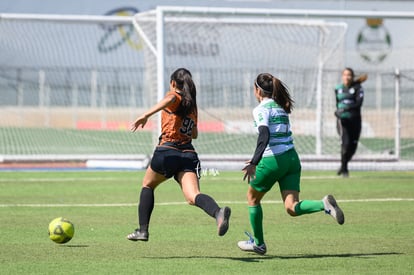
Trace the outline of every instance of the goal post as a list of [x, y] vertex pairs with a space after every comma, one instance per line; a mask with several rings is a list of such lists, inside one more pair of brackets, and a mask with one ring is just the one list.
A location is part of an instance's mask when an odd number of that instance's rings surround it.
[[[159, 133], [159, 122], [152, 120], [145, 131], [134, 134], [128, 133], [129, 125], [135, 116], [162, 98], [166, 90], [169, 76], [176, 67], [187, 67], [192, 72], [199, 92], [198, 99], [200, 114], [200, 138], [195, 142], [201, 155], [223, 158], [247, 158], [255, 144], [255, 135], [252, 130], [251, 110], [256, 104], [252, 91], [252, 82], [259, 72], [270, 72], [279, 77], [290, 87], [296, 101], [298, 116], [312, 122], [314, 128], [304, 129], [303, 154], [315, 156], [324, 152], [314, 146], [323, 143], [323, 116], [314, 113], [315, 105], [322, 112], [323, 98], [320, 93], [335, 84], [322, 78], [322, 71], [339, 69], [343, 64], [343, 40], [346, 30], [346, 24], [316, 20], [281, 19], [265, 10], [242, 10], [235, 12], [212, 8], [207, 9], [167, 7], [159, 7], [154, 11], [138, 14], [132, 18], [97, 16], [24, 15], [2, 14], [0, 29], [3, 39], [0, 44], [4, 56], [15, 56], [14, 62], [1, 61], [2, 85], [6, 91], [2, 118], [1, 126], [6, 140], [2, 155], [7, 159], [97, 159], [130, 159], [135, 155], [142, 156], [149, 155]], [[25, 137], [18, 144], [15, 134]], [[321, 134], [315, 136], [317, 126]]]
[[[254, 137], [251, 129], [251, 110], [255, 105], [255, 98], [251, 95], [254, 78], [259, 72], [270, 72], [279, 77], [300, 97], [302, 93], [309, 93], [307, 103], [297, 99], [298, 108], [304, 117], [306, 110], [311, 112], [314, 117], [314, 128], [312, 133], [307, 133], [313, 136], [313, 148], [308, 148], [307, 154], [317, 158], [327, 154], [323, 149], [324, 101], [324, 91], [335, 86], [331, 79], [323, 79], [324, 70], [339, 70], [343, 65], [344, 38], [346, 31], [346, 24], [339, 22], [327, 22], [320, 20], [280, 19], [272, 10], [211, 8], [205, 9], [185, 7], [158, 7], [154, 13], [135, 14], [133, 24], [149, 49], [148, 54], [152, 56], [154, 62], [149, 70], [156, 71], [158, 80], [156, 92], [159, 100], [164, 96], [169, 75], [176, 66], [188, 67], [196, 77], [196, 84], [205, 100], [212, 96], [218, 101], [239, 97], [242, 92], [244, 97], [243, 102], [230, 102], [235, 100], [230, 99], [228, 106], [217, 104], [207, 104], [199, 99], [199, 108], [201, 117], [212, 122], [217, 127], [224, 124], [227, 128], [222, 131], [223, 136], [227, 133], [237, 136], [237, 127], [244, 129], [239, 134], [250, 136], [250, 143], [238, 143], [236, 152], [227, 154], [235, 156], [244, 148], [250, 148]], [[216, 82], [221, 80], [224, 74], [228, 79], [215, 84], [206, 81]], [[156, 37], [148, 38], [156, 29]], [[198, 146], [204, 146], [201, 137]], [[210, 114], [220, 114], [214, 117]], [[218, 144], [223, 142], [217, 139]], [[243, 158], [249, 157], [243, 154]], [[201, 150], [207, 152], [212, 150]]]
[[[272, 73], [287, 84], [295, 101], [291, 119], [295, 145], [302, 160], [316, 161], [327, 160], [336, 166], [339, 159], [340, 141], [336, 131], [334, 86], [340, 81], [340, 74], [345, 64], [344, 44], [347, 27], [345, 23], [311, 18], [318, 16], [313, 13], [306, 19], [291, 18], [287, 11], [278, 10], [176, 7], [157, 7], [157, 9], [131, 16], [42, 15], [38, 14], [0, 14], [0, 90], [2, 94], [0, 101], [0, 164], [25, 161], [92, 162], [115, 160], [110, 166], [145, 166], [147, 159], [152, 153], [160, 132], [160, 124], [156, 117], [151, 118], [144, 129], [131, 134], [130, 127], [132, 121], [164, 96], [168, 88], [170, 74], [179, 67], [186, 67], [191, 71], [197, 88], [197, 100], [199, 111], [199, 137], [194, 143], [204, 165], [210, 164], [217, 168], [240, 166], [252, 156], [257, 137], [253, 130], [252, 109], [258, 104], [252, 91], [255, 78], [261, 72]], [[377, 93], [383, 96], [382, 101], [370, 98], [363, 103], [363, 133], [355, 160], [399, 160], [401, 148], [411, 148], [410, 132], [398, 130], [409, 121], [412, 99], [396, 102], [400, 95], [406, 98], [412, 84], [402, 70], [401, 80], [392, 72], [375, 72], [377, 79]], [[373, 86], [364, 85], [370, 92]], [[391, 123], [383, 128], [385, 120]]]

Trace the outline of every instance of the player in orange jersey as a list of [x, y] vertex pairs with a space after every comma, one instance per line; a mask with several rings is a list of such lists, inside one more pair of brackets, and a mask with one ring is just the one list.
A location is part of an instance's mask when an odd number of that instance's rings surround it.
[[212, 197], [200, 192], [199, 186], [200, 170], [200, 163], [196, 151], [191, 143], [193, 139], [197, 138], [198, 133], [197, 128], [197, 116], [196, 87], [192, 79], [191, 73], [187, 69], [181, 68], [175, 71], [171, 76], [170, 83], [170, 89], [163, 99], [151, 108], [145, 113], [136, 119], [132, 126], [132, 131], [136, 131], [140, 127], [144, 127], [149, 117], [161, 110], [162, 112], [161, 120], [162, 130], [159, 143], [154, 152], [150, 165], [147, 169], [143, 180], [138, 209], [138, 214], [139, 228], [127, 236], [127, 239], [134, 241], [148, 241], [149, 235], [149, 224], [152, 211], [154, 207], [154, 189], [160, 184], [169, 178], [173, 177], [178, 182], [187, 201], [191, 205], [195, 205], [204, 210], [207, 214], [216, 219], [216, 223], [218, 228], [218, 235], [223, 236], [228, 230], [231, 211], [229, 207], [220, 208]]

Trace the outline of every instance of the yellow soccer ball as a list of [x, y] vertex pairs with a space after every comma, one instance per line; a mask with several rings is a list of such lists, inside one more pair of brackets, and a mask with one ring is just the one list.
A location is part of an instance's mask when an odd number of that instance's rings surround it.
[[73, 223], [66, 219], [61, 217], [59, 217], [51, 221], [48, 228], [49, 238], [53, 241], [60, 244], [66, 243], [70, 241], [73, 238], [74, 234], [74, 227]]

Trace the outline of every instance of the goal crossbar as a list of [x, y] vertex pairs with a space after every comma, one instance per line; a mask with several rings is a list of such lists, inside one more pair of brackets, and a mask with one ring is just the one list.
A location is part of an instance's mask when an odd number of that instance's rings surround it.
[[300, 16], [308, 18], [341, 18], [339, 17], [348, 18], [364, 18], [368, 17], [377, 18], [412, 19], [414, 18], [414, 12], [410, 11], [372, 11], [350, 10], [335, 10], [289, 9], [273, 9], [251, 8], [236, 8], [214, 7], [191, 7], [169, 6], [158, 6], [157, 9], [163, 12], [169, 12], [203, 14], [209, 13], [226, 14], [253, 15], [268, 15], [279, 16]]

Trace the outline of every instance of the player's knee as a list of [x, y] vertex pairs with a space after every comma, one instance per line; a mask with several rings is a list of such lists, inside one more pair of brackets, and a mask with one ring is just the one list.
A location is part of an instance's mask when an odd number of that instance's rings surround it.
[[187, 203], [190, 205], [195, 205], [195, 198], [185, 197], [187, 198], [185, 198]]
[[184, 194], [186, 202], [190, 205], [195, 205], [195, 201], [196, 195], [192, 195]]
[[142, 188], [151, 189], [151, 190], [155, 190], [155, 187], [151, 186], [151, 184], [147, 184], [143, 182], [142, 184]]
[[156, 186], [155, 182], [149, 179], [145, 179], [145, 177], [142, 182], [142, 187], [145, 188], [149, 188], [154, 190], [156, 187]]
[[252, 206], [259, 205], [261, 200], [255, 197], [248, 195], [247, 197], [248, 205]]

